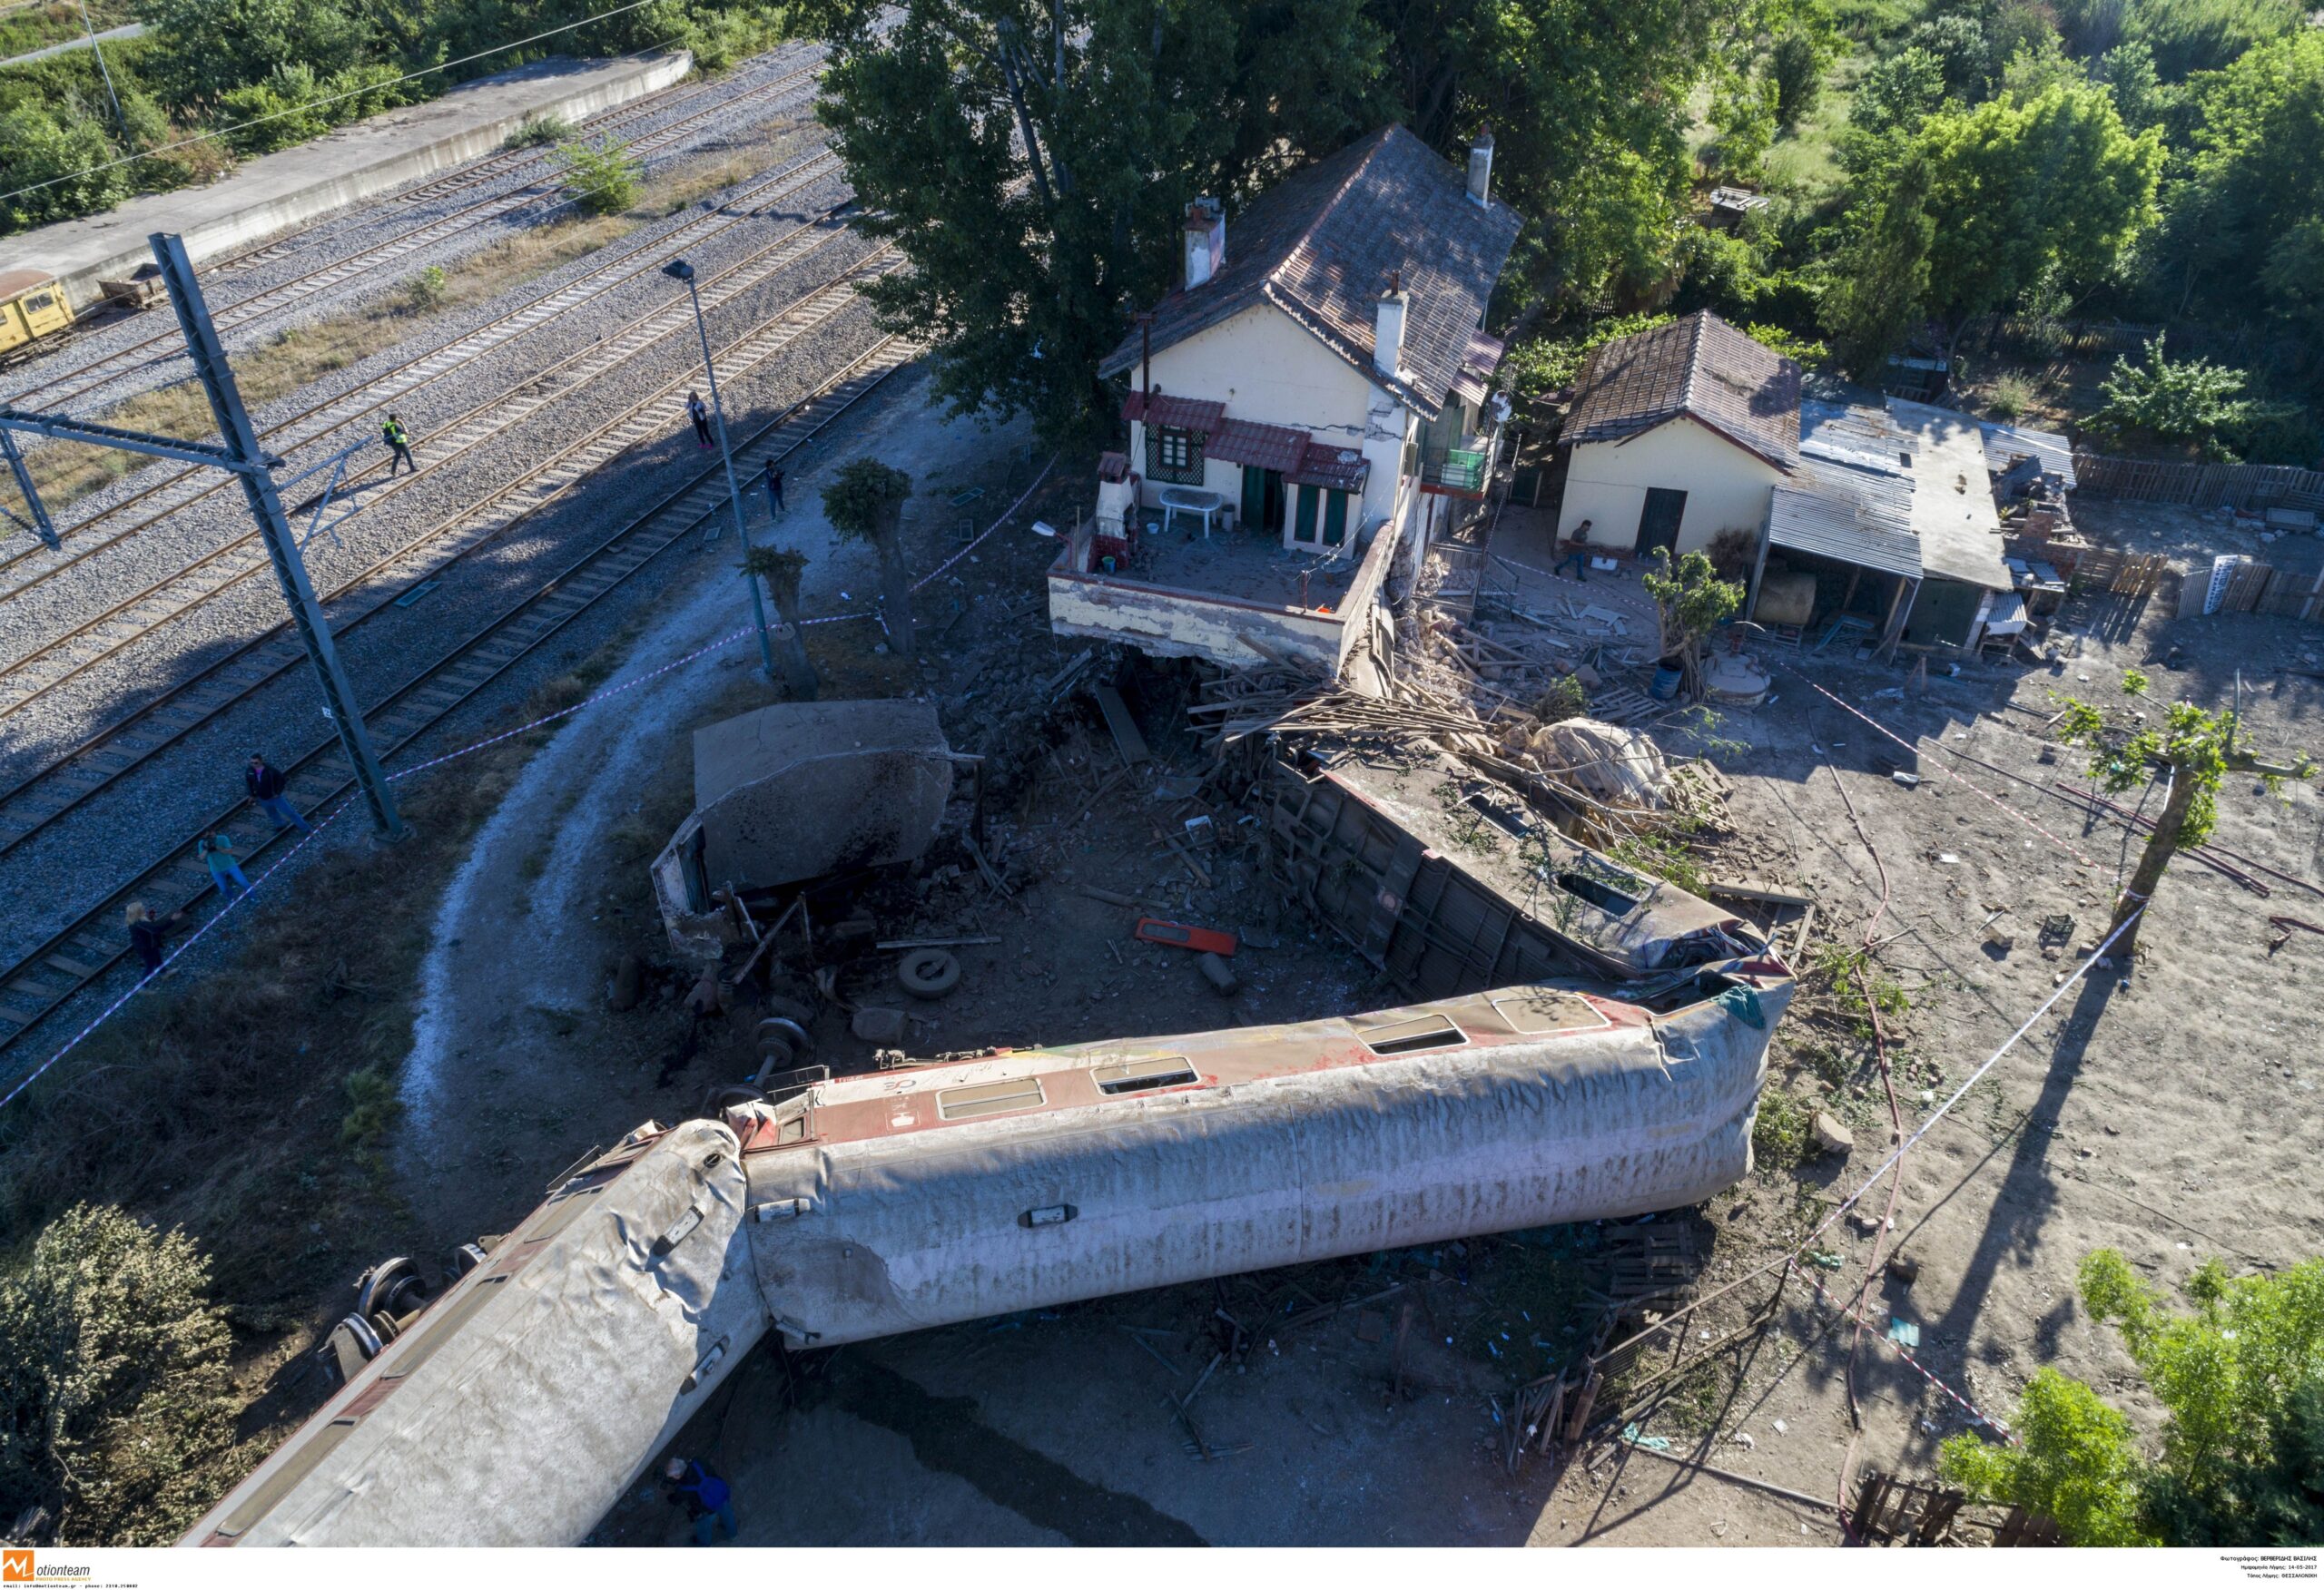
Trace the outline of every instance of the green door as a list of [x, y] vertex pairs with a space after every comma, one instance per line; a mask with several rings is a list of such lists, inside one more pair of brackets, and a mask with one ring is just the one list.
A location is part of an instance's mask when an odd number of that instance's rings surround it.
[[1265, 470], [1245, 465], [1242, 470], [1240, 516], [1245, 527], [1256, 530], [1265, 528]]
[[1325, 493], [1323, 528], [1324, 545], [1335, 547], [1344, 544], [1346, 529], [1348, 493], [1334, 490]]
[[1293, 531], [1293, 539], [1299, 543], [1312, 545], [1316, 542], [1319, 499], [1324, 493], [1313, 486], [1303, 486], [1298, 488], [1295, 519]]

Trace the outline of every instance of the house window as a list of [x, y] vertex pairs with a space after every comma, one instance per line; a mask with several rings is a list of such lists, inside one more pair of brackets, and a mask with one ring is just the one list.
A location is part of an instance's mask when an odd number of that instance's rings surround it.
[[1202, 433], [1171, 427], [1147, 427], [1146, 433], [1147, 473], [1150, 479], [1166, 483], [1200, 485], [1204, 477], [1203, 438]]

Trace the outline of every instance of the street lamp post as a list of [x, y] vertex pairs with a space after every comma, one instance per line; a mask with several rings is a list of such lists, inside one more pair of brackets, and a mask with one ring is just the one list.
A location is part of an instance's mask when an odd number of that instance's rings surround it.
[[[681, 258], [665, 264], [663, 273], [684, 284], [692, 302], [712, 399], [714, 429], [728, 486], [738, 538], [746, 558], [751, 549], [744, 510], [729, 445], [711, 349], [693, 267]], [[771, 682], [777, 675], [759, 578], [746, 572], [744, 576], [750, 594], [764, 672]]]

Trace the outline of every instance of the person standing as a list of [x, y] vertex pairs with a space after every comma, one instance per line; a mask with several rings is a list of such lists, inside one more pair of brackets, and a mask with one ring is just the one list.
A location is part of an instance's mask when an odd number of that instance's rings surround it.
[[727, 1538], [735, 1538], [738, 1527], [728, 1485], [704, 1462], [673, 1457], [665, 1467], [665, 1495], [671, 1503], [684, 1507], [692, 1522], [694, 1544], [706, 1546], [714, 1544], [718, 1531], [723, 1530]]
[[1585, 518], [1575, 528], [1567, 545], [1569, 549], [1555, 571], [1561, 575], [1570, 568], [1576, 583], [1587, 583], [1585, 571], [1589, 557], [1588, 542], [1593, 521]]
[[714, 439], [711, 424], [710, 411], [697, 392], [690, 391], [686, 406], [687, 414], [693, 424], [701, 448], [707, 449], [713, 446]]
[[383, 437], [391, 449], [390, 476], [394, 476], [399, 462], [416, 474], [417, 466], [409, 444], [408, 433], [402, 426], [399, 417], [391, 413], [382, 427]]
[[783, 491], [784, 473], [772, 458], [765, 463], [763, 480], [771, 503], [771, 517], [780, 517], [785, 512]]
[[311, 832], [311, 827], [286, 798], [287, 779], [280, 770], [271, 767], [260, 753], [252, 753], [245, 771], [246, 789], [251, 800], [273, 820], [278, 833], [293, 825], [303, 831]]
[[164, 963], [162, 947], [171, 930], [182, 920], [183, 912], [173, 912], [165, 918], [155, 918], [143, 901], [133, 901], [125, 908], [125, 918], [132, 947], [139, 957], [145, 976], [149, 978], [162, 970]]
[[251, 885], [240, 866], [238, 852], [230, 834], [221, 833], [198, 839], [195, 854], [205, 862], [212, 880], [222, 898], [231, 899], [238, 893], [249, 893]]

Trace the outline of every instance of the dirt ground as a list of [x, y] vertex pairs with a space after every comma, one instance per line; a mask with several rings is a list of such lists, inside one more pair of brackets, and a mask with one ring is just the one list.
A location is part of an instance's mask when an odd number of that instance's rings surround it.
[[[1554, 1476], [1533, 1459], [1507, 1473], [1496, 1437], [1513, 1384], [1574, 1357], [1590, 1318], [1589, 1232], [1556, 1250], [1498, 1240], [1119, 1298], [797, 1359], [757, 1352], [675, 1448], [713, 1456], [735, 1480], [744, 1544], [1827, 1544], [1841, 1538], [1833, 1510], [1679, 1467], [1688, 1456], [1810, 1497], [1833, 1497], [1850, 1448], [1849, 1359], [1863, 1418], [1855, 1463], [1919, 1476], [1973, 1416], [1880, 1340], [1890, 1314], [1918, 1326], [1925, 1369], [1996, 1419], [2040, 1363], [2088, 1378], [2151, 1423], [2126, 1357], [2074, 1302], [2075, 1265], [2104, 1244], [2165, 1281], [2217, 1255], [2237, 1268], [2282, 1264], [2324, 1249], [2324, 1209], [2305, 1170], [2320, 1116], [2313, 1047], [2292, 1041], [2296, 1012], [2324, 986], [2324, 943], [2304, 934], [2271, 949], [2269, 913], [2324, 918], [2309, 889], [2273, 879], [2266, 899], [2182, 859], [2155, 905], [2139, 960], [2071, 989], [1905, 1161], [1890, 1242], [1920, 1272], [1870, 1287], [1865, 1341], [1795, 1278], [1775, 1317], [1639, 1423], [1671, 1457], [1612, 1446]], [[2251, 615], [2179, 622], [2170, 587], [2140, 607], [2070, 606], [2049, 668], [1966, 667], [1915, 688], [1902, 669], [1778, 652], [1776, 697], [1715, 726], [1737, 793], [1713, 868], [1816, 895], [1815, 947], [1887, 938], [1874, 967], [1905, 999], [1889, 1024], [1905, 1127], [1914, 1127], [2051, 995], [2104, 918], [2135, 841], [2043, 791], [2081, 770], [2038, 737], [2059, 691], [2112, 700], [2124, 666], [2146, 667], [2160, 695], [2222, 705], [2242, 668], [2250, 741], [2285, 754], [2319, 742], [2317, 629]], [[914, 1009], [914, 1052], [1087, 1039], [1364, 1008], [1396, 997], [1343, 947], [1274, 905], [1248, 853], [1211, 851], [1207, 889], [1154, 836], [1163, 776], [1203, 764], [1165, 682], [1140, 706], [1157, 759], [1108, 787], [1116, 749], [1088, 709], [1045, 688], [1075, 653], [1041, 627], [1039, 574], [1054, 545], [1016, 530], [989, 541], [921, 612], [935, 651], [914, 676], [852, 624], [817, 633], [828, 698], [917, 689], [935, 697], [954, 747], [995, 759], [992, 853], [1014, 897], [1000, 898], [960, 852], [932, 852], [918, 881], [874, 900], [881, 937], [979, 937], [954, 996]], [[739, 647], [576, 717], [487, 828], [440, 912], [398, 1161], [407, 1195], [447, 1242], [506, 1227], [574, 1155], [749, 1069], [736, 1025], [662, 1085], [686, 1023], [669, 986], [623, 1016], [606, 1011], [603, 980], [623, 949], [663, 956], [642, 866], [688, 805], [684, 730], [767, 699]], [[1689, 1218], [1707, 1252], [1706, 1290], [1738, 1278], [1799, 1242], [1886, 1154], [1886, 1108], [1867, 1046], [1828, 1014], [1787, 1018], [1772, 1054], [1777, 1086], [1851, 1126], [1855, 1151], [1762, 1172]], [[862, 445], [933, 483], [919, 533], [934, 554], [963, 516], [988, 522], [1032, 474], [1020, 443], [897, 406]], [[2223, 790], [2217, 843], [2298, 878], [2324, 874], [2314, 789], [2268, 794], [2246, 778]], [[1179, 953], [1131, 941], [1132, 913], [1081, 893], [1089, 885], [1153, 899], [1186, 919], [1243, 929], [1245, 991], [1222, 1003]], [[2080, 522], [2145, 550], [2241, 550], [2198, 515], [2087, 503]], [[871, 590], [868, 568], [794, 507], [815, 610]], [[641, 671], [730, 619], [734, 593], [710, 580], [639, 645]], [[1853, 1219], [1824, 1234], [1815, 1275], [1836, 1298], [1861, 1286], [1873, 1234]], [[600, 1527], [606, 1543], [680, 1542], [680, 1521], [641, 1494]], [[1695, 1325], [1719, 1336], [1768, 1301], [1772, 1276], [1708, 1305]], [[845, 997], [906, 1005], [875, 956], [844, 974]], [[827, 1015], [813, 1060], [856, 1069], [872, 1052]], [[1394, 1324], [1413, 1306], [1404, 1396], [1392, 1395]], [[1164, 1399], [1198, 1384], [1194, 1437]], [[1250, 1342], [1241, 1365], [1204, 1371], [1239, 1330]], [[880, 1484], [799, 1484], [801, 1476], [879, 1476]], [[793, 478], [793, 503], [812, 504], [815, 465]]]

